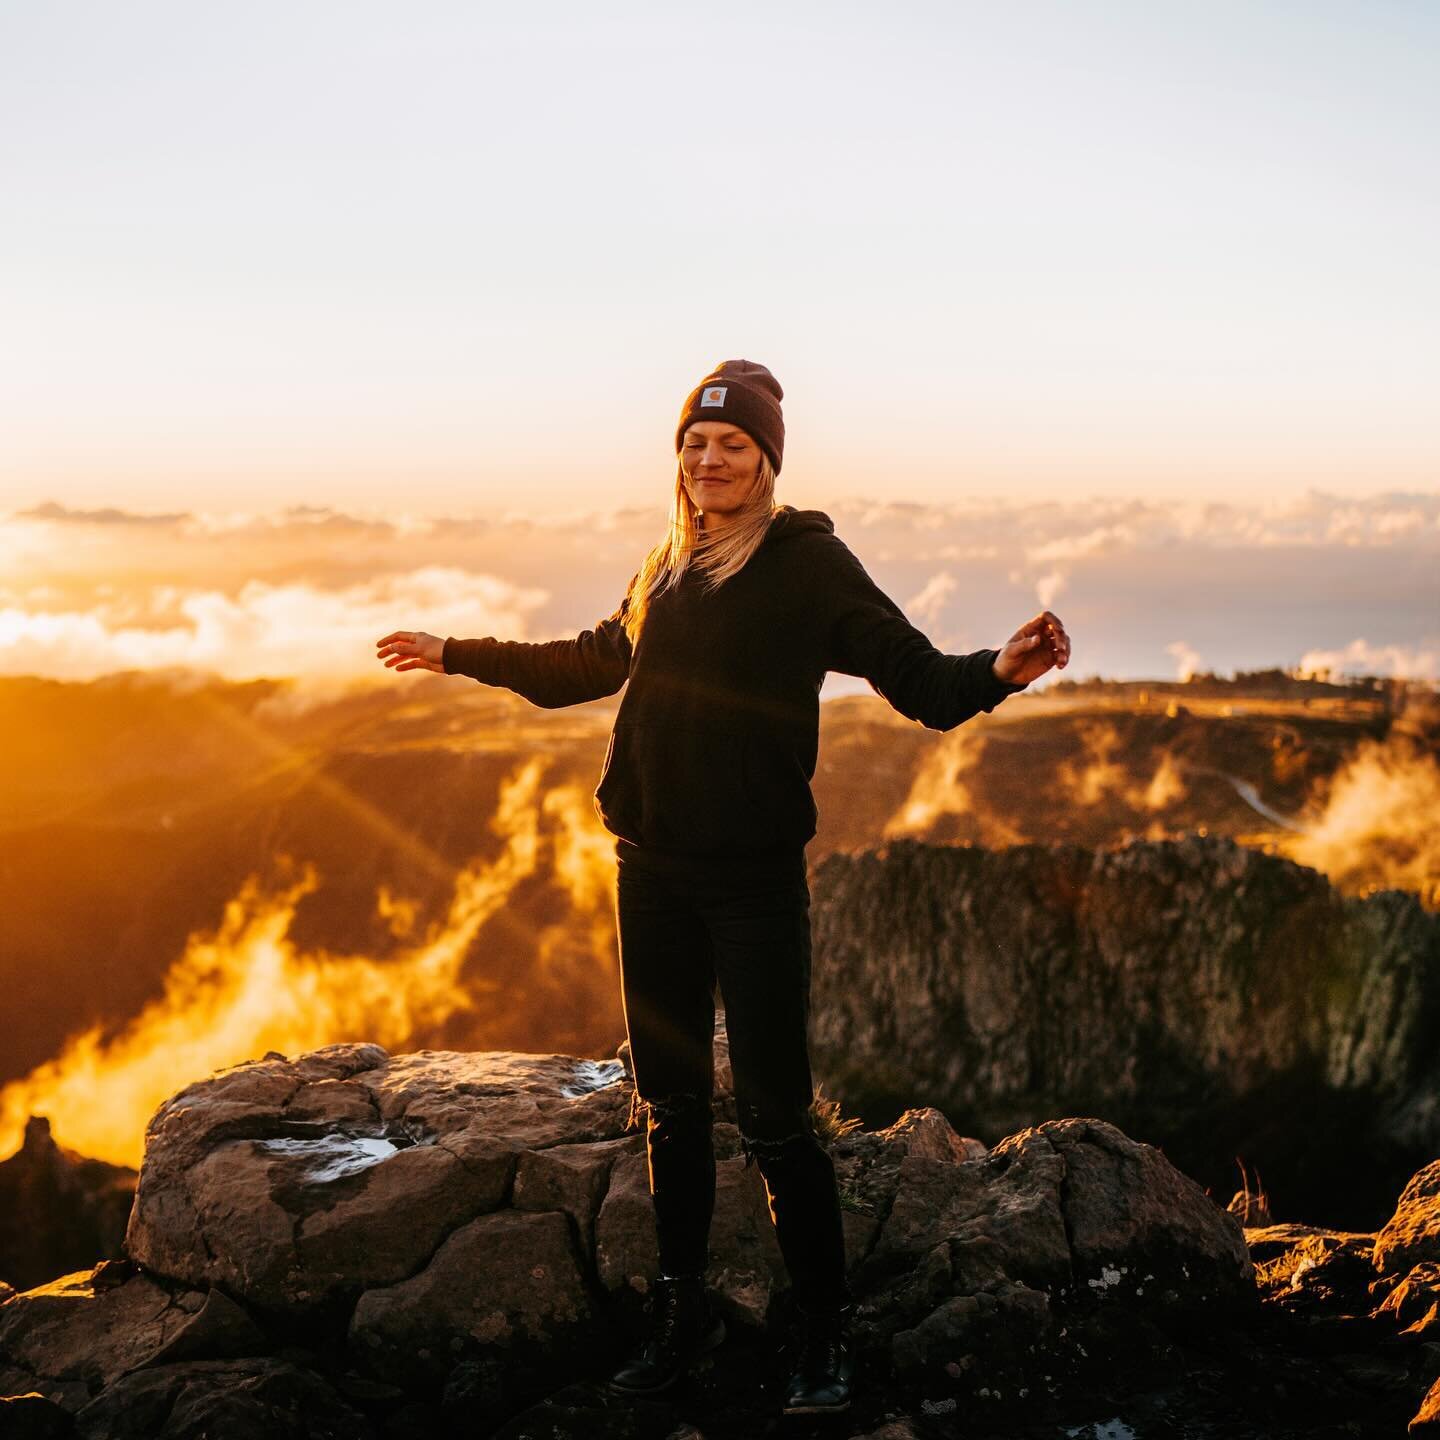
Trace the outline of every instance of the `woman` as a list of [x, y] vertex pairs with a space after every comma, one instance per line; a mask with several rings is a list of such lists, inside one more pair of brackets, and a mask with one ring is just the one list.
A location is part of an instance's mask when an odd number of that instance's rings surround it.
[[511, 689], [538, 705], [557, 708], [613, 694], [626, 684], [595, 798], [597, 814], [616, 839], [618, 929], [623, 1003], [635, 1085], [632, 1125], [645, 1110], [649, 1174], [660, 1252], [650, 1337], [609, 1383], [625, 1394], [664, 1390], [726, 1335], [703, 1290], [716, 1179], [711, 1124], [714, 1000], [718, 983], [726, 1012], [738, 1119], [747, 1164], [757, 1163], [805, 1332], [783, 1406], [787, 1414], [841, 1410], [849, 1404], [852, 1364], [843, 1236], [833, 1163], [814, 1129], [807, 1033], [811, 952], [805, 847], [815, 832], [817, 814], [810, 789], [817, 758], [819, 692], [827, 670], [864, 677], [896, 710], [937, 730], [949, 730], [1069, 660], [1069, 637], [1049, 610], [1029, 621], [1000, 649], [953, 657], [939, 653], [874, 583], [822, 513], [775, 504], [774, 485], [783, 457], [782, 389], [768, 368], [736, 359], [717, 366], [686, 399], [675, 435], [679, 461], [667, 535], [648, 555], [614, 614], [572, 640], [533, 644], [395, 632], [377, 643], [387, 666], [459, 674]]

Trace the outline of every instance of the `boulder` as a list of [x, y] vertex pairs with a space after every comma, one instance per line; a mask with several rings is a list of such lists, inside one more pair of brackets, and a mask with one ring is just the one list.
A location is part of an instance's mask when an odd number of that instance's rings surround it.
[[270, 1311], [314, 1308], [404, 1281], [422, 1269], [454, 1229], [507, 1203], [520, 1157], [553, 1147], [622, 1138], [628, 1097], [619, 1081], [620, 1065], [563, 1056], [426, 1052], [391, 1059], [378, 1045], [330, 1046], [291, 1062], [280, 1056], [242, 1065], [183, 1091], [160, 1108], [148, 1127], [146, 1155], [127, 1236], [129, 1255], [155, 1273], [191, 1286], [221, 1285], [238, 1298]]
[[1417, 1412], [1408, 1424], [1407, 1433], [1411, 1436], [1424, 1437], [1428, 1440], [1436, 1436], [1440, 1436], [1440, 1379], [1437, 1379], [1425, 1395]]
[[207, 1298], [201, 1291], [183, 1290], [175, 1293], [141, 1274], [118, 1288], [94, 1288], [90, 1272], [78, 1272], [23, 1293], [0, 1309], [0, 1349], [16, 1364], [44, 1382], [79, 1382], [97, 1392], [129, 1371], [154, 1361], [200, 1314]]
[[1398, 1199], [1394, 1213], [1375, 1236], [1374, 1267], [1383, 1276], [1399, 1277], [1418, 1263], [1440, 1261], [1440, 1159], [1425, 1166], [1410, 1178]]
[[108, 1393], [127, 1375], [175, 1361], [263, 1356], [273, 1347], [243, 1307], [222, 1293], [168, 1288], [134, 1271], [119, 1281], [102, 1266], [91, 1272], [78, 1272], [15, 1297], [0, 1313], [0, 1393], [30, 1390], [73, 1414], [98, 1394]]
[[395, 1286], [369, 1289], [360, 1299], [349, 1328], [350, 1343], [377, 1373], [404, 1383], [445, 1374], [468, 1349], [528, 1342], [532, 1346], [554, 1342], [564, 1331], [592, 1319], [594, 1310], [566, 1216], [555, 1213], [527, 1213], [508, 1210], [478, 1217], [449, 1236], [419, 1274]]
[[83, 1440], [199, 1440], [201, 1436], [221, 1440], [371, 1440], [376, 1432], [365, 1416], [346, 1403], [325, 1380], [310, 1370], [279, 1358], [220, 1362], [190, 1362], [160, 1366], [126, 1375], [78, 1411], [75, 1427]]
[[873, 1249], [856, 1276], [860, 1288], [874, 1292], [872, 1329], [878, 1339], [890, 1338], [893, 1363], [902, 1374], [980, 1345], [992, 1333], [1003, 1332], [1009, 1343], [1038, 1339], [1049, 1332], [1057, 1303], [1117, 1303], [1137, 1311], [1198, 1298], [1232, 1307], [1255, 1304], [1253, 1271], [1241, 1226], [1155, 1150], [1091, 1116], [1046, 1122], [1007, 1138], [979, 1159], [947, 1162], [905, 1153], [899, 1164], [891, 1200]]
[[1373, 1312], [1376, 1318], [1383, 1316], [1393, 1321], [1400, 1333], [1419, 1340], [1440, 1341], [1440, 1264], [1425, 1262], [1413, 1267], [1406, 1276], [1393, 1286]]

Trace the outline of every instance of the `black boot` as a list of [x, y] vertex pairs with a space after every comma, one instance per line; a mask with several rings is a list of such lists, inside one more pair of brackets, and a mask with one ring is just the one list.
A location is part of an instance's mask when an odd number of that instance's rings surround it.
[[705, 1294], [703, 1275], [677, 1276], [660, 1275], [655, 1284], [652, 1305], [652, 1333], [636, 1354], [610, 1378], [609, 1389], [622, 1394], [648, 1394], [668, 1389], [698, 1357], [720, 1345], [727, 1336], [723, 1318], [713, 1313]]
[[853, 1304], [819, 1315], [802, 1312], [803, 1335], [799, 1357], [788, 1381], [783, 1410], [785, 1414], [828, 1413], [847, 1409], [850, 1403], [850, 1391], [854, 1365], [850, 1326]]

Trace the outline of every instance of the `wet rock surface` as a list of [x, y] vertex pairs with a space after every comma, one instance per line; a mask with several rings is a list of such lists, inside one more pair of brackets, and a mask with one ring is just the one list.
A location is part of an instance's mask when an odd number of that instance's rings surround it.
[[1071, 1116], [1019, 1130], [991, 1148], [955, 1132], [937, 1109], [909, 1110], [891, 1127], [830, 1138], [845, 1215], [860, 1375], [852, 1412], [815, 1423], [779, 1420], [780, 1393], [795, 1350], [795, 1318], [758, 1171], [743, 1164], [727, 1085], [716, 1093], [717, 1200], [709, 1284], [730, 1325], [730, 1340], [677, 1389], [647, 1402], [608, 1396], [602, 1381], [628, 1349], [655, 1280], [654, 1236], [641, 1131], [629, 1128], [632, 1092], [621, 1063], [553, 1055], [423, 1053], [392, 1058], [374, 1046], [335, 1046], [293, 1060], [272, 1056], [184, 1090], [155, 1115], [130, 1226], [130, 1256], [0, 1302], [0, 1393], [12, 1396], [0, 1433], [62, 1423], [80, 1437], [419, 1436], [750, 1437], [775, 1433], [873, 1437], [1003, 1435], [1091, 1437], [1394, 1435], [1422, 1411], [1440, 1371], [1440, 1265], [1425, 1248], [1438, 1205], [1430, 1179], [1419, 1175], [1400, 1200], [1388, 1236], [1290, 1224], [1246, 1228], [1160, 1153], [1097, 1117]]

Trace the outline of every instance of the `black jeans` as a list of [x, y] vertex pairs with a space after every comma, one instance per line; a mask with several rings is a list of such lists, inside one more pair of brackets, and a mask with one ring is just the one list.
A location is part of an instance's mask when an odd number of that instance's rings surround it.
[[807, 1311], [823, 1311], [848, 1302], [842, 1225], [833, 1162], [814, 1130], [810, 1108], [813, 1095], [807, 1036], [811, 955], [808, 882], [803, 848], [735, 860], [675, 855], [618, 841], [617, 920], [625, 1016], [639, 1108], [645, 1107], [650, 1187], [656, 1215], [660, 1269], [670, 1275], [704, 1271], [716, 1188], [712, 1141], [713, 1037], [717, 981], [725, 1008], [738, 1120], [746, 1163], [757, 1163], [796, 1302]]

